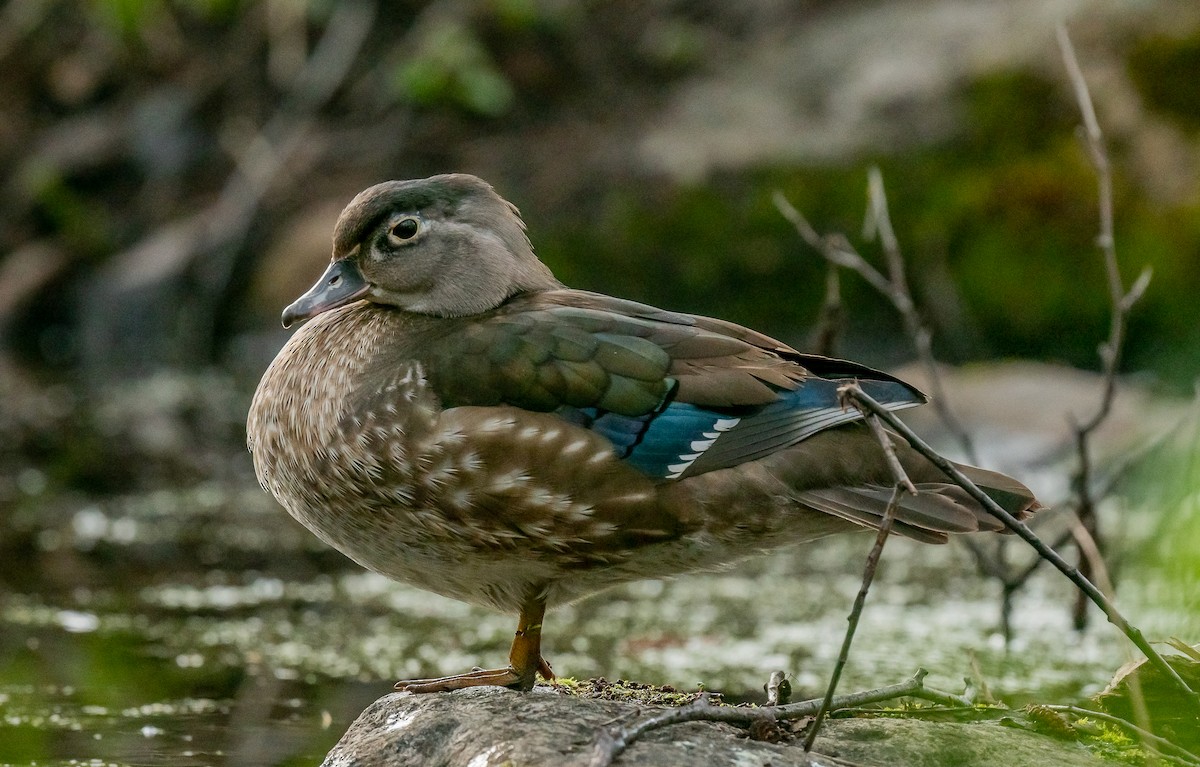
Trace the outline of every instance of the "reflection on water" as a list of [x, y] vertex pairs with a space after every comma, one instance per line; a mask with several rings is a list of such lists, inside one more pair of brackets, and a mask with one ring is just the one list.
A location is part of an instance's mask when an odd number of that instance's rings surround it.
[[[157, 492], [97, 502], [81, 498], [41, 499], [13, 511], [0, 545], [0, 765], [296, 765], [317, 763], [359, 712], [399, 677], [458, 672], [504, 658], [516, 620], [409, 589], [362, 571], [318, 543], [254, 487], [231, 489], [202, 485], [182, 493]], [[576, 678], [600, 675], [726, 691], [731, 698], [754, 697], [771, 669], [789, 669], [801, 696], [817, 692], [834, 660], [870, 538], [840, 538], [753, 562], [729, 574], [634, 584], [553, 612], [547, 619], [546, 653], [559, 672]], [[1116, 633], [1098, 618], [1083, 636], [1069, 633], [1069, 586], [1054, 573], [1044, 573], [1016, 605], [1017, 640], [1007, 653], [996, 633], [996, 586], [979, 579], [959, 546], [925, 547], [898, 540], [888, 548], [843, 683], [845, 690], [897, 682], [924, 665], [935, 686], [958, 689], [975, 664], [993, 693], [1017, 704], [1037, 694], [1060, 700], [1097, 691], [1125, 657]], [[1181, 590], [1148, 587], [1136, 572], [1123, 574], [1121, 604], [1151, 637], [1199, 634], [1200, 616], [1180, 609]]]
[[307, 764], [316, 763], [341, 733], [333, 724], [344, 727], [375, 694], [361, 685], [330, 680], [318, 685], [282, 678], [260, 667], [207, 664], [187, 656], [167, 657], [144, 637], [126, 632], [101, 630], [88, 634], [70, 634], [47, 627], [5, 627], [6, 645], [14, 641], [21, 646], [6, 653], [0, 695], [0, 763], [52, 765], [228, 765]]

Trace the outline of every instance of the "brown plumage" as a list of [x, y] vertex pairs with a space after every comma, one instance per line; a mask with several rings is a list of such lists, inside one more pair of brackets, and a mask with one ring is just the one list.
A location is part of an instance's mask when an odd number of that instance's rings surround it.
[[[763, 551], [878, 524], [894, 482], [875, 438], [836, 399], [838, 381], [853, 379], [891, 409], [918, 405], [925, 397], [898, 379], [853, 363], [801, 354], [778, 341], [724, 321], [670, 312], [629, 301], [565, 288], [534, 255], [516, 210], [477, 177], [448, 175], [372, 186], [349, 203], [335, 229], [333, 262], [314, 287], [284, 312], [285, 324], [308, 318], [266, 371], [249, 412], [248, 440], [260, 481], [291, 514], [331, 545], [369, 569], [445, 596], [521, 614], [508, 668], [400, 684], [418, 692], [484, 684], [531, 688], [536, 674], [552, 675], [540, 652], [541, 619], [547, 604], [562, 604], [620, 582], [716, 568]], [[1000, 525], [918, 454], [898, 444], [899, 458], [922, 492], [903, 501], [896, 531], [925, 542], [944, 542], [949, 534], [1001, 530]], [[993, 472], [963, 467], [998, 503], [1023, 516], [1038, 504], [1018, 481]]]

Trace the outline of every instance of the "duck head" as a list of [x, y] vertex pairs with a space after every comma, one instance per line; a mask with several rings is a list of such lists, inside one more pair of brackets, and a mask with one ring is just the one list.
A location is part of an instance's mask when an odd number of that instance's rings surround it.
[[411, 312], [446, 317], [468, 316], [492, 309], [518, 293], [562, 287], [547, 268], [535, 257], [517, 208], [497, 194], [487, 182], [467, 174], [448, 174], [417, 180], [383, 182], [360, 193], [345, 207], [334, 229], [332, 263], [314, 286], [283, 311], [284, 327], [361, 299]]

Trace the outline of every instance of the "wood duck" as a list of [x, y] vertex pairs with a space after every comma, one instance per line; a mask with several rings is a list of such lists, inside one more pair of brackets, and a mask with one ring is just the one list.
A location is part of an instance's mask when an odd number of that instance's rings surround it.
[[[850, 530], [877, 527], [894, 481], [879, 445], [856, 410], [839, 405], [837, 386], [851, 378], [891, 410], [920, 405], [927, 397], [899, 379], [851, 362], [803, 354], [774, 339], [737, 325], [565, 287], [535, 256], [517, 209], [476, 176], [453, 174], [375, 185], [351, 200], [335, 226], [331, 264], [314, 286], [283, 312], [284, 326], [306, 319], [265, 372], [248, 415], [248, 442], [260, 482], [293, 516], [324, 541], [370, 570], [448, 597], [520, 615], [508, 666], [443, 678], [401, 681], [396, 688], [426, 693], [487, 684], [530, 690], [537, 674], [554, 677], [539, 648], [544, 610], [622, 582], [719, 568], [762, 552]], [[922, 457], [898, 443], [898, 457], [921, 492], [902, 501], [894, 531], [921, 541], [941, 544], [949, 534], [1001, 530], [999, 524]], [[1001, 505], [1022, 517], [1039, 506], [1027, 487], [1004, 475], [971, 467], [959, 467]]]

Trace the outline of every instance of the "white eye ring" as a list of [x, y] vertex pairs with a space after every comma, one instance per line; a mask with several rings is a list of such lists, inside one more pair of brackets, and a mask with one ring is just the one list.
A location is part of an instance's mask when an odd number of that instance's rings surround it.
[[395, 223], [391, 228], [388, 233], [389, 240], [397, 244], [412, 240], [422, 231], [422, 223], [420, 219], [414, 216], [405, 216]]

